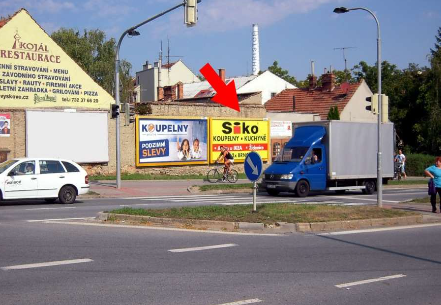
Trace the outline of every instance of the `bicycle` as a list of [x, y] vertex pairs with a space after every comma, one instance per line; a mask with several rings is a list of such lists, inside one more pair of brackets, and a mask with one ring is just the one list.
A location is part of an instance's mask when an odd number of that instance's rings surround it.
[[[215, 168], [210, 169], [207, 173], [207, 179], [210, 183], [214, 183], [219, 182], [223, 180], [223, 175], [225, 167], [218, 163], [216, 163]], [[227, 175], [226, 180], [231, 183], [236, 183], [238, 179], [238, 172], [230, 167], [230, 171]]]
[[402, 174], [403, 163], [401, 162], [395, 162], [395, 167], [394, 165], [395, 171], [394, 176], [395, 176], [394, 178], [398, 180], [401, 180], [402, 178], [403, 172]]

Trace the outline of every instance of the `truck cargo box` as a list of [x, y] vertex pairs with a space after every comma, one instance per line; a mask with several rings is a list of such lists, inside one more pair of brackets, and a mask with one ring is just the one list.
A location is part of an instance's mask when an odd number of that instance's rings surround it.
[[[328, 159], [328, 179], [333, 180], [340, 179], [377, 178], [377, 136], [378, 134], [377, 123], [363, 122], [323, 121], [317, 121], [315, 122], [293, 123], [293, 132], [295, 135], [295, 128], [301, 126], [323, 126], [326, 130], [326, 134], [322, 141], [326, 147]], [[393, 178], [394, 174], [394, 125], [391, 123], [382, 123], [382, 145], [381, 149], [382, 155], [382, 174], [383, 178]]]

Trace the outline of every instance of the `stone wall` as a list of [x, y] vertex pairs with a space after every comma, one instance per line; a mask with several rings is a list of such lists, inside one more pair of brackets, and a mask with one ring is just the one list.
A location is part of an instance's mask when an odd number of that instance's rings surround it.
[[[181, 103], [183, 102], [152, 103], [152, 112], [151, 116], [183, 117], [187, 116], [192, 117], [214, 117], [237, 118], [262, 118], [266, 117], [266, 111], [263, 106], [254, 104], [253, 98], [260, 101], [260, 94], [249, 98], [246, 105], [241, 103], [241, 111], [237, 112], [226, 107], [213, 103], [208, 104], [204, 103]], [[175, 166], [153, 167], [136, 167], [136, 141], [135, 124], [126, 125], [124, 112], [120, 114], [121, 173], [169, 174], [167, 175], [196, 174], [205, 174], [211, 166], [207, 165]], [[1, 109], [0, 113], [11, 113], [11, 137], [0, 137], [0, 150], [9, 150], [8, 159], [26, 156], [26, 132], [25, 109]], [[115, 174], [116, 170], [116, 130], [115, 128], [116, 120], [110, 118], [109, 112], [109, 131], [108, 135], [109, 149], [109, 162], [102, 164], [81, 164], [90, 174]], [[235, 169], [242, 173], [244, 167], [240, 164], [235, 166]]]

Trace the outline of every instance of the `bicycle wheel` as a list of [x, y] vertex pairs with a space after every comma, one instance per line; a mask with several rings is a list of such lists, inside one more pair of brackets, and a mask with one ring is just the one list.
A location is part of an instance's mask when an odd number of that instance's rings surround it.
[[227, 179], [230, 183], [234, 183], [237, 182], [238, 178], [238, 172], [236, 170], [232, 169], [228, 174]]
[[221, 180], [222, 176], [220, 172], [216, 169], [212, 169], [208, 171], [207, 176], [207, 180], [211, 183], [215, 183]]

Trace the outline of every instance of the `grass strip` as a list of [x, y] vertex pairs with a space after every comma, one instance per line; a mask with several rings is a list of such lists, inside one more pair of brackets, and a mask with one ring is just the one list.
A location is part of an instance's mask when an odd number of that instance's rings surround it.
[[[153, 174], [142, 174], [136, 173], [134, 174], [121, 174], [121, 180], [186, 180], [197, 179], [206, 180], [206, 174], [199, 174], [177, 175]], [[116, 175], [94, 175], [90, 176], [90, 180], [94, 181], [103, 180], [116, 180]], [[245, 179], [247, 175], [240, 173], [238, 177], [240, 179]]]
[[253, 184], [251, 183], [233, 184], [229, 183], [225, 183], [223, 184], [215, 184], [198, 186], [200, 191], [220, 190], [243, 189], [247, 189], [252, 190]]
[[350, 206], [304, 205], [282, 203], [272, 203], [268, 204], [258, 205], [258, 213], [252, 213], [252, 205], [212, 206], [188, 207], [160, 209], [142, 209], [124, 208], [111, 211], [111, 213], [157, 217], [167, 218], [186, 219], [211, 220], [237, 222], [266, 223], [285, 222], [291, 223], [308, 222], [320, 222], [386, 218], [414, 215], [417, 213], [412, 212], [364, 206]]

